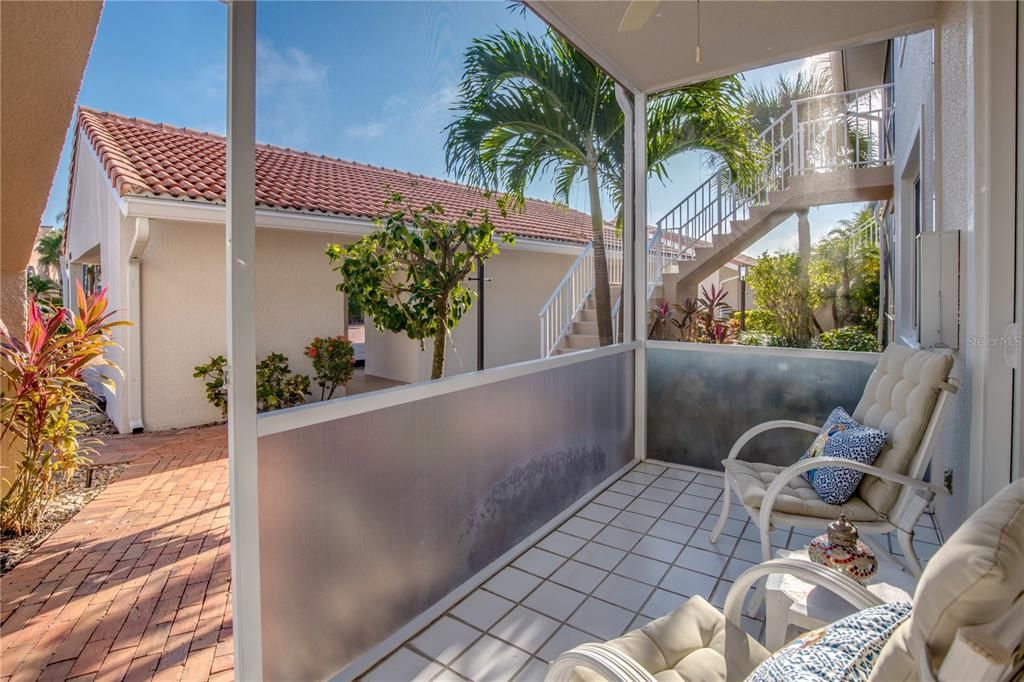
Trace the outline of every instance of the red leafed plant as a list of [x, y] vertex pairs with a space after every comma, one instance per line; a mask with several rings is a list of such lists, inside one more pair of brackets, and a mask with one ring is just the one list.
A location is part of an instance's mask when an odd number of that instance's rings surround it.
[[0, 377], [3, 381], [3, 391], [0, 397], [0, 441], [8, 448], [21, 441], [24, 451], [10, 481], [10, 488], [0, 501], [0, 528], [18, 534], [30, 532], [38, 525], [43, 513], [62, 483], [81, 465], [88, 463], [94, 441], [81, 437], [87, 426], [76, 418], [75, 389], [84, 386], [84, 373], [95, 369], [95, 379], [113, 391], [115, 383], [105, 370], [120, 373], [119, 367], [104, 357], [105, 349], [115, 345], [111, 338], [112, 328], [131, 323], [111, 320], [105, 290], [87, 297], [79, 285], [77, 296], [77, 314], [60, 306], [47, 315], [31, 299], [24, 341], [14, 337], [0, 321]]

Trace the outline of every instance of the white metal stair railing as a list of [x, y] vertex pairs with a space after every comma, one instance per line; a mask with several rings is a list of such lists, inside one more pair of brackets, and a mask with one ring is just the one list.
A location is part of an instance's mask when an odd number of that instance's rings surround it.
[[[693, 260], [693, 249], [680, 240], [667, 238], [660, 226], [655, 228], [647, 243], [646, 285], [645, 300], [649, 300], [656, 288], [662, 283], [666, 266], [679, 261]], [[612, 309], [613, 338], [619, 339], [619, 311], [622, 305], [623, 295], [626, 287], [622, 288]]]
[[[583, 309], [593, 292], [595, 281], [593, 242], [589, 242], [584, 248], [538, 313], [540, 330], [540, 358], [552, 356], [561, 341], [569, 332], [578, 313]], [[606, 228], [604, 238], [609, 283], [621, 283], [623, 274], [622, 239], [612, 230]]]
[[886, 85], [793, 100], [789, 109], [759, 135], [766, 155], [764, 171], [751, 188], [743, 189], [734, 184], [728, 170], [720, 170], [690, 193], [657, 222], [657, 227], [664, 232], [666, 240], [673, 239], [693, 247], [712, 247], [714, 235], [728, 235], [732, 221], [749, 219], [751, 207], [768, 205], [770, 192], [780, 192], [790, 188], [792, 177], [838, 170], [892, 165], [891, 146], [888, 142], [893, 111], [892, 85]]

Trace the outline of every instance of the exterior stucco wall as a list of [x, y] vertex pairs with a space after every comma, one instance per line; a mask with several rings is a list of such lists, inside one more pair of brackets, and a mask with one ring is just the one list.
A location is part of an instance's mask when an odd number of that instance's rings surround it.
[[[192, 376], [193, 368], [212, 356], [226, 353], [226, 326], [224, 225], [175, 222], [152, 220], [149, 242], [141, 265], [143, 400], [143, 419], [147, 430], [157, 430], [218, 421], [221, 413], [206, 401], [203, 382]], [[328, 240], [340, 240], [321, 234], [258, 229], [256, 245], [257, 358], [261, 358], [274, 351], [287, 355], [291, 369], [312, 376], [311, 364], [302, 351], [313, 337], [344, 333], [343, 298], [335, 289], [336, 278], [323, 251]]]
[[955, 495], [936, 502], [936, 518], [946, 538], [968, 517], [968, 484], [970, 473], [970, 460], [973, 395], [972, 389], [973, 363], [964, 353], [968, 331], [976, 325], [972, 306], [964, 305], [975, 271], [965, 256], [967, 244], [973, 239], [973, 232], [969, 230], [972, 198], [969, 180], [970, 137], [965, 133], [969, 128], [969, 63], [967, 9], [964, 3], [940, 3], [939, 20], [936, 30], [937, 132], [941, 140], [936, 151], [936, 173], [938, 177], [937, 229], [961, 229], [961, 318], [959, 352], [953, 373], [960, 379], [960, 388], [946, 424], [941, 434], [932, 467], [933, 479], [940, 479], [944, 471], [952, 470]]
[[[98, 263], [101, 268], [101, 283], [107, 290], [109, 310], [116, 311], [118, 319], [128, 319], [127, 290], [127, 260], [135, 223], [121, 214], [119, 202], [111, 187], [106, 175], [91, 147], [84, 139], [80, 137], [77, 149], [66, 256], [74, 279], [80, 279], [81, 263]], [[119, 375], [112, 374], [118, 388], [114, 393], [94, 383], [94, 389], [101, 391], [107, 401], [107, 414], [122, 433], [128, 430], [128, 409], [126, 383]], [[116, 328], [113, 337], [118, 345], [107, 350], [106, 357], [127, 370], [128, 334], [126, 328]], [[73, 284], [69, 289], [69, 303], [73, 308], [76, 290]]]
[[[574, 261], [576, 255], [535, 252], [507, 246], [485, 264], [485, 274], [491, 281], [486, 283], [485, 302], [485, 366], [489, 368], [537, 358], [539, 354], [539, 311]], [[368, 374], [410, 383], [427, 379], [430, 374], [432, 343], [426, 342], [424, 351], [419, 351], [419, 345], [404, 337], [384, 339], [367, 322], [366, 369]], [[446, 376], [476, 370], [478, 304], [474, 305], [450, 336], [446, 356]], [[469, 284], [476, 291], [476, 282]]]
[[916, 248], [913, 227], [909, 219], [913, 210], [913, 180], [916, 173], [920, 173], [922, 200], [922, 231], [930, 231], [934, 228], [935, 166], [934, 162], [936, 133], [935, 124], [933, 50], [933, 30], [907, 36], [905, 47], [896, 42], [893, 57], [894, 96], [896, 104], [894, 115], [895, 140], [894, 157], [894, 194], [896, 215], [907, 224], [899, 229], [895, 247], [897, 315], [896, 333], [906, 339], [917, 339], [917, 332], [914, 320], [913, 255]]

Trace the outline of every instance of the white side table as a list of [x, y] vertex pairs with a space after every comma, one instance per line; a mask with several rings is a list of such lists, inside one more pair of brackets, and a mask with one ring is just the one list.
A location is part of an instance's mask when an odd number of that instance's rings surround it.
[[[766, 579], [766, 622], [765, 645], [769, 651], [776, 651], [788, 641], [789, 626], [795, 626], [806, 631], [835, 621], [853, 613], [855, 609], [842, 599], [826, 589], [812, 585], [790, 575], [782, 574], [773, 574]], [[917, 584], [916, 578], [891, 561], [878, 557], [879, 563], [878, 571], [865, 587], [886, 602], [911, 601]], [[777, 557], [811, 562], [806, 549], [797, 550], [781, 550], [776, 553]]]

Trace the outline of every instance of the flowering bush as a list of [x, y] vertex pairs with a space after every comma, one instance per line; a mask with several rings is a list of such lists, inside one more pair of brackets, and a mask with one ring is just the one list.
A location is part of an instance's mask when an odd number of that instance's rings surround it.
[[352, 344], [346, 336], [336, 336], [326, 338], [316, 337], [305, 350], [305, 355], [311, 359], [315, 374], [316, 381], [321, 389], [321, 400], [332, 398], [338, 386], [345, 386], [352, 377], [354, 366], [354, 349]]
[[[47, 315], [31, 298], [29, 302], [29, 312], [24, 340], [15, 339], [0, 321], [0, 378], [4, 383], [0, 409], [0, 442], [10, 448], [17, 439], [24, 443], [24, 451], [13, 476], [10, 488], [0, 501], [0, 527], [18, 534], [30, 532], [38, 525], [43, 513], [62, 483], [72, 476], [78, 467], [88, 463], [94, 441], [81, 438], [87, 426], [78, 419], [74, 407], [77, 390], [84, 387], [83, 375], [87, 370], [103, 368], [120, 373], [116, 365], [103, 357], [104, 350], [115, 345], [111, 338], [112, 328], [130, 323], [111, 321], [112, 313], [107, 313], [106, 289], [87, 297], [79, 285], [77, 296], [77, 314], [60, 306]], [[115, 387], [112, 378], [96, 371], [95, 378], [113, 392]]]

